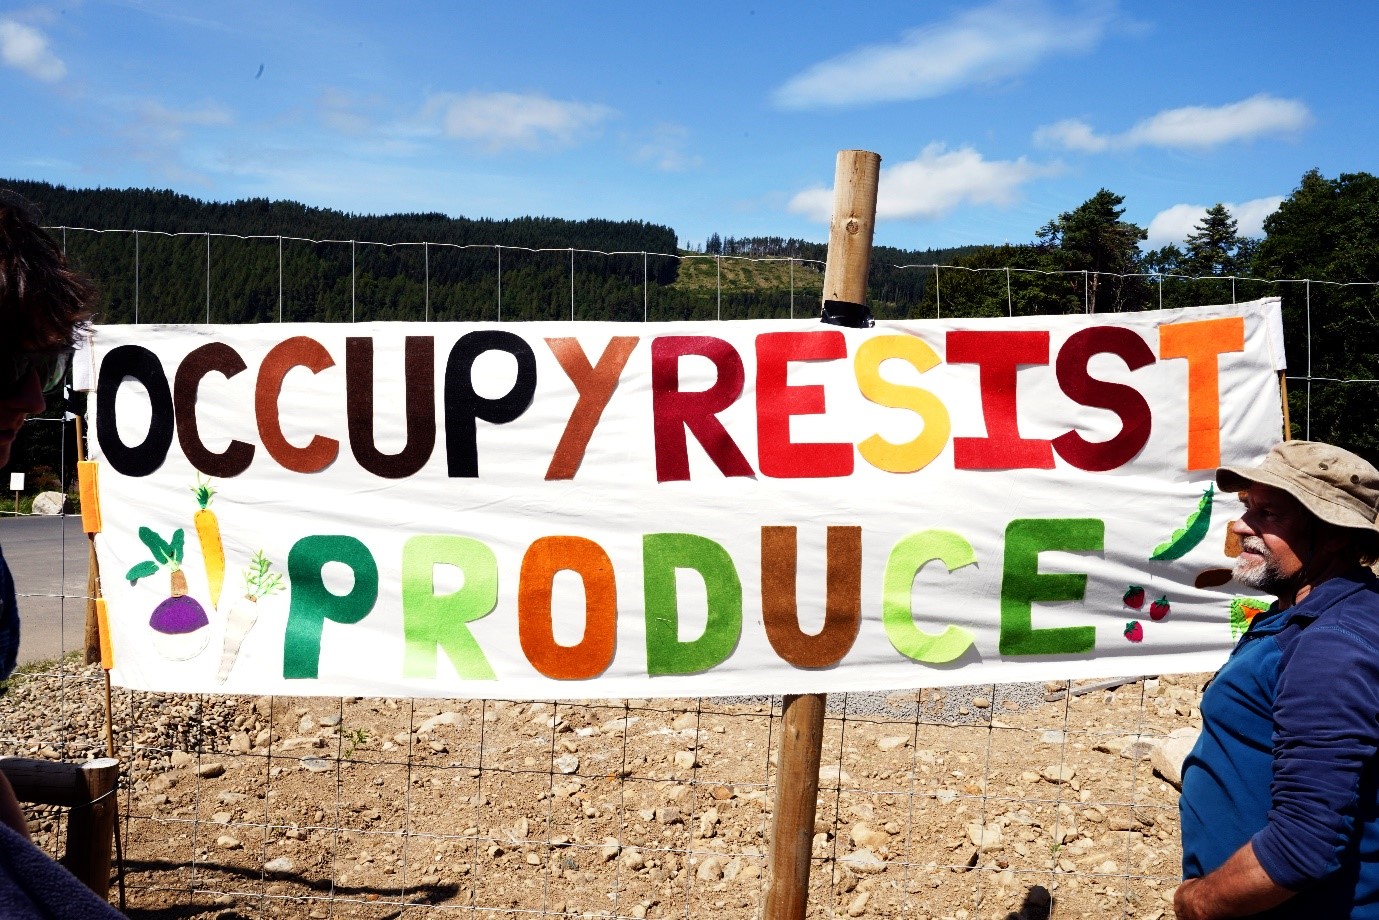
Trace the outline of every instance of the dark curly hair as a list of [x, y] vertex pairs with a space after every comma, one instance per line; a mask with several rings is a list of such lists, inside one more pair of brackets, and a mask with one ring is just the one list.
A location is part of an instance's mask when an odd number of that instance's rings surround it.
[[96, 290], [88, 278], [70, 268], [58, 244], [39, 224], [35, 208], [14, 192], [0, 189], [0, 351], [48, 350], [72, 345], [75, 331], [87, 322], [97, 301]]

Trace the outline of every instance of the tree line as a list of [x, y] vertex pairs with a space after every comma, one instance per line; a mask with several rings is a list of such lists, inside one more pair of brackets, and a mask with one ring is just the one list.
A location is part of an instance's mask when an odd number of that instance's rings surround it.
[[[682, 259], [697, 256], [796, 260], [795, 271], [819, 272], [828, 246], [796, 238], [711, 236], [702, 245], [679, 250], [673, 228], [640, 221], [452, 218], [435, 212], [370, 217], [263, 198], [218, 204], [159, 190], [72, 189], [40, 182], [0, 181], [38, 206], [46, 223], [61, 232], [71, 260], [102, 288], [101, 322], [221, 322], [416, 320], [656, 320], [787, 317], [793, 301], [783, 270], [752, 287], [721, 291], [677, 284]], [[1337, 442], [1379, 461], [1379, 429], [1372, 408], [1379, 377], [1379, 294], [1379, 178], [1363, 172], [1329, 178], [1312, 169], [1265, 223], [1263, 239], [1245, 238], [1223, 204], [1211, 206], [1182, 244], [1145, 250], [1146, 230], [1124, 219], [1124, 197], [1106, 189], [1044, 223], [1029, 243], [918, 250], [874, 247], [867, 301], [877, 318], [966, 317], [1139, 310], [1282, 296], [1294, 434]], [[35, 461], [24, 448], [45, 426], [38, 425], [15, 447], [14, 469]]]

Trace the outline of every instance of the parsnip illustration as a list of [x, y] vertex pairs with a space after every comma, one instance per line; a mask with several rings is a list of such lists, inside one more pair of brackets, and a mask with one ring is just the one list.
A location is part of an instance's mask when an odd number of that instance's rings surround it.
[[258, 601], [284, 589], [282, 575], [271, 571], [272, 564], [260, 549], [243, 572], [246, 593], [233, 604], [228, 613], [225, 626], [223, 652], [217, 678], [219, 683], [225, 683], [233, 667], [245, 638], [256, 622], [259, 614]]

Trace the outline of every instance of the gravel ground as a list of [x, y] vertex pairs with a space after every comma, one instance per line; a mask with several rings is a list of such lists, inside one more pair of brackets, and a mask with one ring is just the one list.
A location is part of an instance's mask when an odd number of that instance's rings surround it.
[[[755, 918], [764, 902], [780, 705], [768, 699], [547, 702], [205, 697], [115, 691], [115, 741], [124, 765], [121, 821], [128, 914], [139, 918], [444, 917], [477, 909], [501, 916]], [[1151, 768], [1152, 749], [1196, 723], [1203, 676], [1180, 674], [1045, 702], [1050, 685], [1008, 685], [829, 697], [810, 895], [810, 916], [1032, 920], [1051, 917], [1168, 917], [1178, 858], [1176, 790]], [[0, 753], [77, 760], [106, 754], [100, 670], [72, 666], [17, 677], [0, 707]], [[61, 814], [36, 807], [29, 812], [37, 841], [54, 853], [64, 846]]]

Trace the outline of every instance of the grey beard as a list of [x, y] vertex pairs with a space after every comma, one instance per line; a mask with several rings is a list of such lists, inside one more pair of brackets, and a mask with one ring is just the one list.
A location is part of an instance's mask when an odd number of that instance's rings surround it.
[[1238, 559], [1233, 571], [1234, 578], [1243, 585], [1262, 591], [1273, 596], [1279, 596], [1291, 586], [1292, 579], [1284, 576], [1271, 556], [1263, 555], [1258, 563], [1248, 564]]

